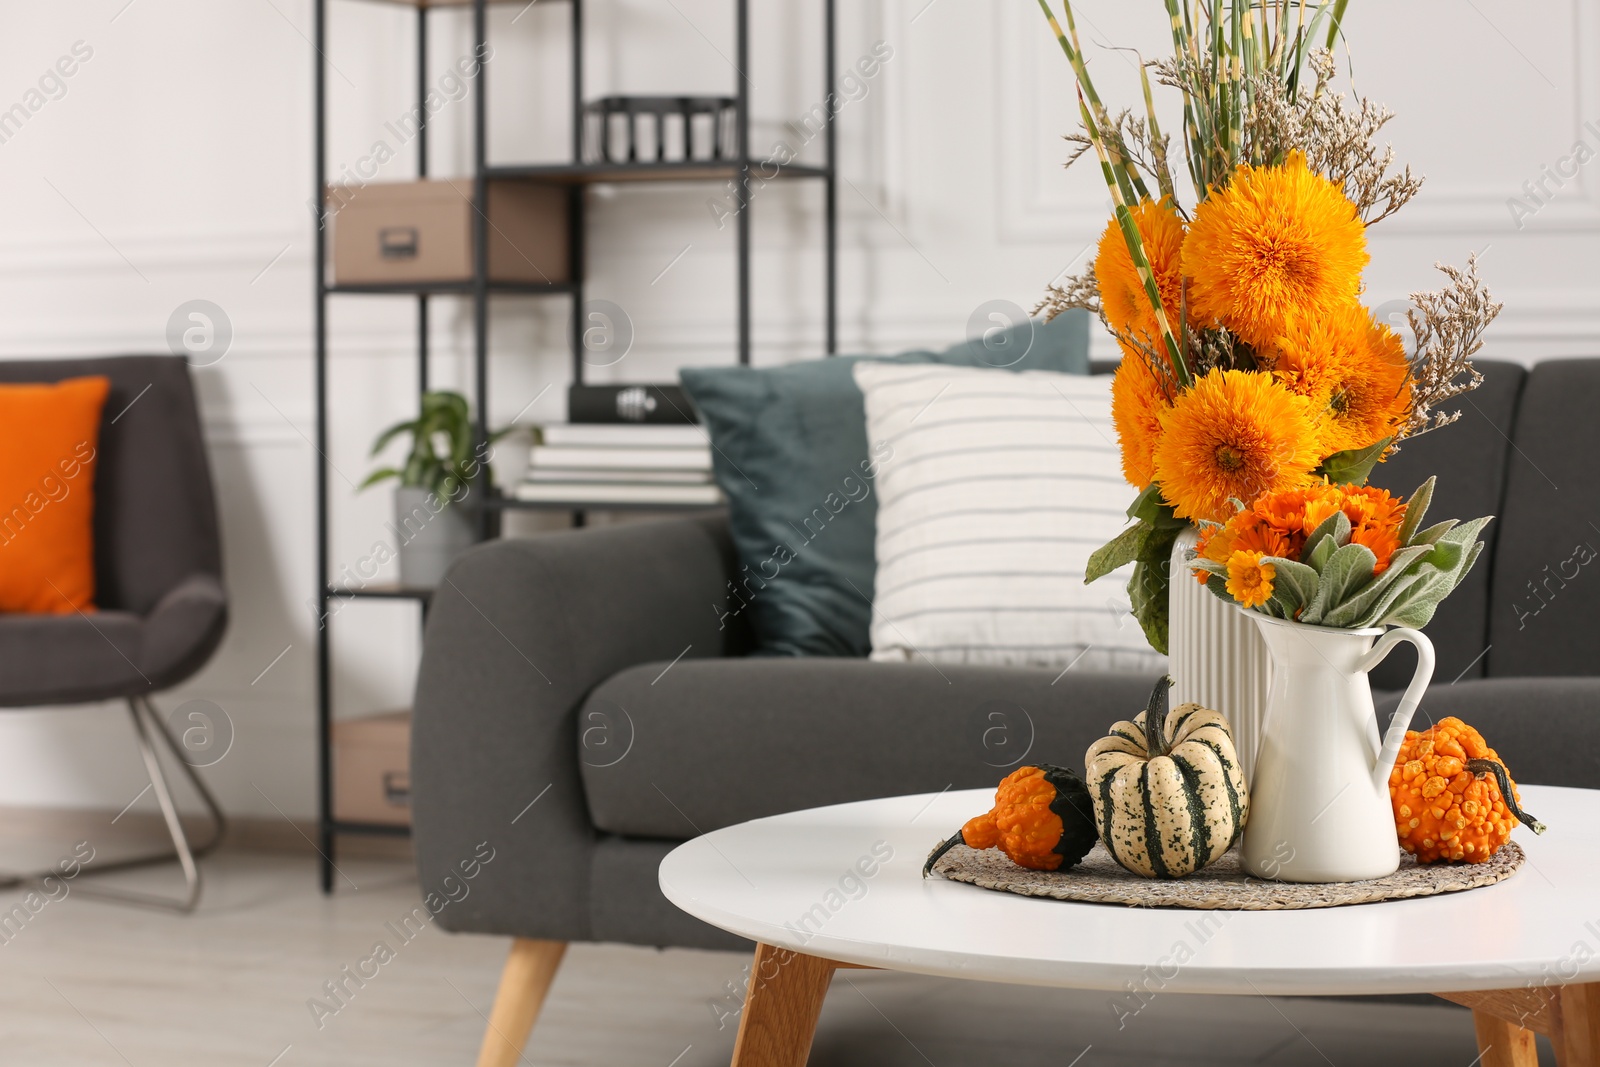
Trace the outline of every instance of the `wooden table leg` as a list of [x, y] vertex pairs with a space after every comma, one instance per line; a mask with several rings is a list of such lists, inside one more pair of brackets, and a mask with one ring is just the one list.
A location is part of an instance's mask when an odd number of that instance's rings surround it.
[[1600, 982], [1561, 986], [1559, 997], [1558, 1025], [1551, 1037], [1556, 1050], [1557, 1059], [1561, 1067], [1600, 1067]]
[[1437, 995], [1473, 1009], [1475, 1028], [1484, 1067], [1536, 1067], [1534, 1033], [1549, 1036], [1560, 1067], [1600, 1067], [1600, 983], [1564, 985], [1532, 985], [1517, 989], [1445, 993]]
[[1502, 1019], [1484, 1010], [1474, 1010], [1473, 1017], [1481, 1067], [1538, 1067], [1535, 1034], [1510, 1021]]
[[733, 1067], [804, 1067], [809, 1054], [822, 1005], [837, 963], [760, 943], [756, 947], [732, 1062]]

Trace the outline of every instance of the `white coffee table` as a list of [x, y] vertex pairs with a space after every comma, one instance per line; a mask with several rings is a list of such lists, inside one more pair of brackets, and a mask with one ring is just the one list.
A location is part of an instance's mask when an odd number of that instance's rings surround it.
[[1564, 1067], [1600, 1067], [1600, 792], [1596, 791], [1524, 786], [1524, 805], [1551, 827], [1543, 837], [1517, 831], [1529, 862], [1510, 879], [1494, 886], [1418, 900], [1286, 912], [1208, 912], [1180, 909], [1139, 909], [1026, 898], [921, 875], [922, 863], [935, 844], [992, 804], [992, 789], [910, 796], [812, 809], [732, 826], [684, 843], [665, 858], [658, 873], [663, 892], [676, 906], [711, 924], [758, 942], [734, 1056], [735, 1067], [802, 1067], [832, 973], [839, 967], [879, 968], [964, 979], [1124, 992], [1129, 1011], [1138, 1007], [1138, 991], [1221, 994], [1325, 995], [1432, 992], [1472, 1008], [1482, 1067], [1536, 1067], [1534, 1032], [1549, 1034]]

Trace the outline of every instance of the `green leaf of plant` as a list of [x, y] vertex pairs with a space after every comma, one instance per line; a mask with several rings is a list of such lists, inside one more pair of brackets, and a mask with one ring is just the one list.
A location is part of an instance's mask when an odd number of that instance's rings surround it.
[[380, 452], [399, 434], [407, 432], [414, 432], [420, 421], [413, 419], [396, 423], [383, 431], [374, 442], [369, 455], [374, 456]]
[[1141, 491], [1128, 508], [1126, 512], [1128, 519], [1153, 523], [1154, 519], [1159, 513], [1162, 502], [1161, 491], [1158, 485], [1153, 484]]
[[1300, 616], [1300, 621], [1312, 624], [1320, 624], [1325, 613], [1343, 602], [1352, 592], [1372, 579], [1377, 560], [1375, 554], [1364, 545], [1352, 543], [1340, 547], [1329, 556], [1326, 563], [1319, 571], [1319, 582], [1316, 595]]
[[1458, 520], [1451, 519], [1443, 521], [1415, 534], [1410, 543], [1414, 545], [1432, 545], [1458, 525]]
[[1364, 448], [1341, 451], [1328, 456], [1317, 470], [1335, 484], [1363, 485], [1393, 438], [1387, 437]]
[[1406, 515], [1399, 532], [1399, 541], [1402, 546], [1408, 546], [1413, 543], [1412, 539], [1419, 528], [1431, 503], [1436, 483], [1436, 477], [1430, 477], [1410, 496], [1406, 506]]
[[1320, 571], [1329, 556], [1338, 548], [1348, 543], [1352, 530], [1350, 521], [1343, 511], [1337, 511], [1316, 527], [1307, 538], [1306, 549], [1302, 551], [1302, 559], [1309, 561], [1313, 569]]
[[1391, 558], [1389, 566], [1342, 603], [1324, 612], [1322, 625], [1334, 627], [1347, 627], [1367, 625], [1361, 621], [1382, 599], [1387, 591], [1397, 583], [1412, 576], [1411, 569], [1430, 550], [1429, 546], [1419, 545], [1398, 550]]
[[1313, 568], [1303, 563], [1276, 557], [1265, 557], [1262, 562], [1271, 564], [1275, 568], [1274, 587], [1274, 599], [1279, 601], [1287, 608], [1285, 618], [1298, 618], [1303, 609], [1314, 599], [1319, 585], [1319, 575]]
[[399, 477], [401, 472], [397, 468], [386, 467], [371, 471], [358, 487], [358, 491], [388, 479]]
[[1170, 584], [1166, 567], [1156, 567], [1141, 560], [1135, 566], [1128, 588], [1132, 613], [1139, 622], [1147, 640], [1158, 653], [1166, 654], [1168, 650]]
[[1151, 531], [1151, 527], [1142, 521], [1130, 527], [1091, 554], [1088, 560], [1084, 580], [1085, 584], [1091, 583], [1125, 565], [1136, 561], [1139, 557], [1141, 547]]

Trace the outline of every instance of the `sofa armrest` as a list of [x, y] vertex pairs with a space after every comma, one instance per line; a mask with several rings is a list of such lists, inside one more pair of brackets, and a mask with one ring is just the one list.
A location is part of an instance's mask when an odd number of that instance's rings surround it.
[[[744, 654], [748, 632], [741, 619], [721, 613], [737, 563], [724, 515], [574, 530], [527, 539], [494, 541], [467, 552], [452, 566], [431, 602], [415, 699], [412, 745], [413, 820], [419, 877], [423, 890], [452, 899], [436, 913], [447, 929], [564, 940], [585, 940], [590, 932], [589, 881], [594, 838], [579, 776], [578, 706], [593, 688], [619, 670], [642, 663]], [[494, 858], [477, 867], [490, 848]]]

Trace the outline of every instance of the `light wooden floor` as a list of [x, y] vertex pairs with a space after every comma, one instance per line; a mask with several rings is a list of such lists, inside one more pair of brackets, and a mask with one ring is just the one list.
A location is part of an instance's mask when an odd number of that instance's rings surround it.
[[[190, 918], [102, 903], [75, 893], [45, 906], [0, 946], [0, 1065], [35, 1067], [265, 1067], [471, 1064], [507, 944], [502, 939], [452, 936], [430, 927], [404, 946], [387, 926], [417, 904], [408, 866], [392, 860], [357, 859], [341, 865], [360, 888], [324, 898], [315, 889], [313, 863], [306, 857], [224, 851], [204, 864], [210, 882], [200, 912]], [[1017, 1061], [1083, 1067], [1243, 1064], [1468, 1067], [1476, 1054], [1469, 1015], [1459, 1008], [1374, 1003], [1161, 996], [1119, 1030], [1107, 996], [975, 984], [852, 971], [835, 978], [811, 1063], [836, 1067], [992, 1067]], [[738, 954], [576, 945], [568, 955], [523, 1061], [533, 1067], [712, 1067], [729, 1062], [744, 958]], [[319, 1027], [307, 1005], [339, 971], [370, 955], [378, 940], [396, 948], [395, 958]], [[151, 888], [176, 876], [170, 869], [109, 877]], [[19, 894], [0, 892], [0, 913], [11, 909]]]

